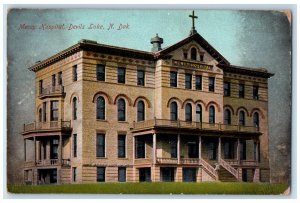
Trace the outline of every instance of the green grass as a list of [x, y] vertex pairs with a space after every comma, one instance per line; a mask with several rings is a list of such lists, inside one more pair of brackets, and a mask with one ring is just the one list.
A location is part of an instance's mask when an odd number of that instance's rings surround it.
[[24, 185], [8, 185], [8, 192], [15, 193], [29, 193], [34, 194], [50, 193], [79, 194], [172, 194], [240, 194], [265, 194], [270, 195], [281, 194], [287, 189], [288, 185], [286, 184], [245, 183], [210, 183], [205, 183], [113, 183], [91, 184], [84, 184], [62, 185], [42, 185], [38, 186]]

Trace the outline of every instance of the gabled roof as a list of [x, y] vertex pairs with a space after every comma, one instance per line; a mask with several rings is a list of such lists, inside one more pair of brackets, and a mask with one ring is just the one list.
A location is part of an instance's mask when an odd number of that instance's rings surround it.
[[162, 58], [166, 57], [169, 53], [177, 49], [185, 44], [190, 42], [194, 40], [203, 48], [214, 58], [221, 64], [231, 65], [230, 64], [212, 45], [211, 45], [198, 33], [195, 34], [190, 36], [182, 40], [177, 43], [162, 50], [154, 53], [155, 58]]

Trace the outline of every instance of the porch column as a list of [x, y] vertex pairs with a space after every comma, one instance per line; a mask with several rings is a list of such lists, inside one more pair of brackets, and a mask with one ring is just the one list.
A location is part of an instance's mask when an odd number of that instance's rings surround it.
[[177, 137], [177, 163], [180, 164], [180, 153], [181, 155], [180, 150], [180, 135], [178, 132]]
[[24, 139], [24, 161], [26, 161], [26, 139]]
[[153, 164], [156, 164], [156, 156], [157, 158], [156, 150], [157, 152], [156, 147], [156, 133], [154, 133], [153, 136], [153, 147], [152, 151], [153, 149], [152, 153], [153, 159]]
[[201, 153], [202, 149], [202, 138], [203, 137], [199, 136], [199, 158], [201, 161], [202, 153], [201, 155], [202, 151]]
[[36, 137], [34, 135], [34, 162], [36, 165]]
[[220, 162], [221, 158], [221, 137], [219, 137], [218, 148], [218, 162]]
[[236, 151], [237, 155], [236, 153], [238, 165], [240, 164], [240, 138], [238, 138], [237, 141], [237, 153]]

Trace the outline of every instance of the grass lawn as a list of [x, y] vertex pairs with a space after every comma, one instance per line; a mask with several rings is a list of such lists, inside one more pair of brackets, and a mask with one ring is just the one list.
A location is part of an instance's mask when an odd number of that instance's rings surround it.
[[153, 194], [199, 194], [267, 194], [271, 195], [277, 194], [281, 194], [287, 189], [288, 185], [286, 184], [277, 184], [255, 183], [210, 183], [205, 183], [113, 183], [91, 184], [84, 184], [62, 185], [42, 185], [38, 186], [24, 185], [8, 185], [8, 192], [15, 193], [30, 193], [32, 194], [51, 193], [84, 194]]

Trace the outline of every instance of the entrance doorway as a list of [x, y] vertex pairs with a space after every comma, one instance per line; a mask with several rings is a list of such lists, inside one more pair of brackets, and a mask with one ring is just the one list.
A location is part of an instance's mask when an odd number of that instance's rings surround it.
[[139, 181], [142, 182], [151, 182], [151, 168], [140, 168], [139, 171]]
[[183, 168], [183, 182], [196, 182], [197, 174], [197, 169], [195, 168]]
[[162, 167], [164, 168], [160, 168], [160, 176], [162, 177], [160, 177], [162, 182], [174, 182], [174, 174], [175, 168], [171, 167]]

